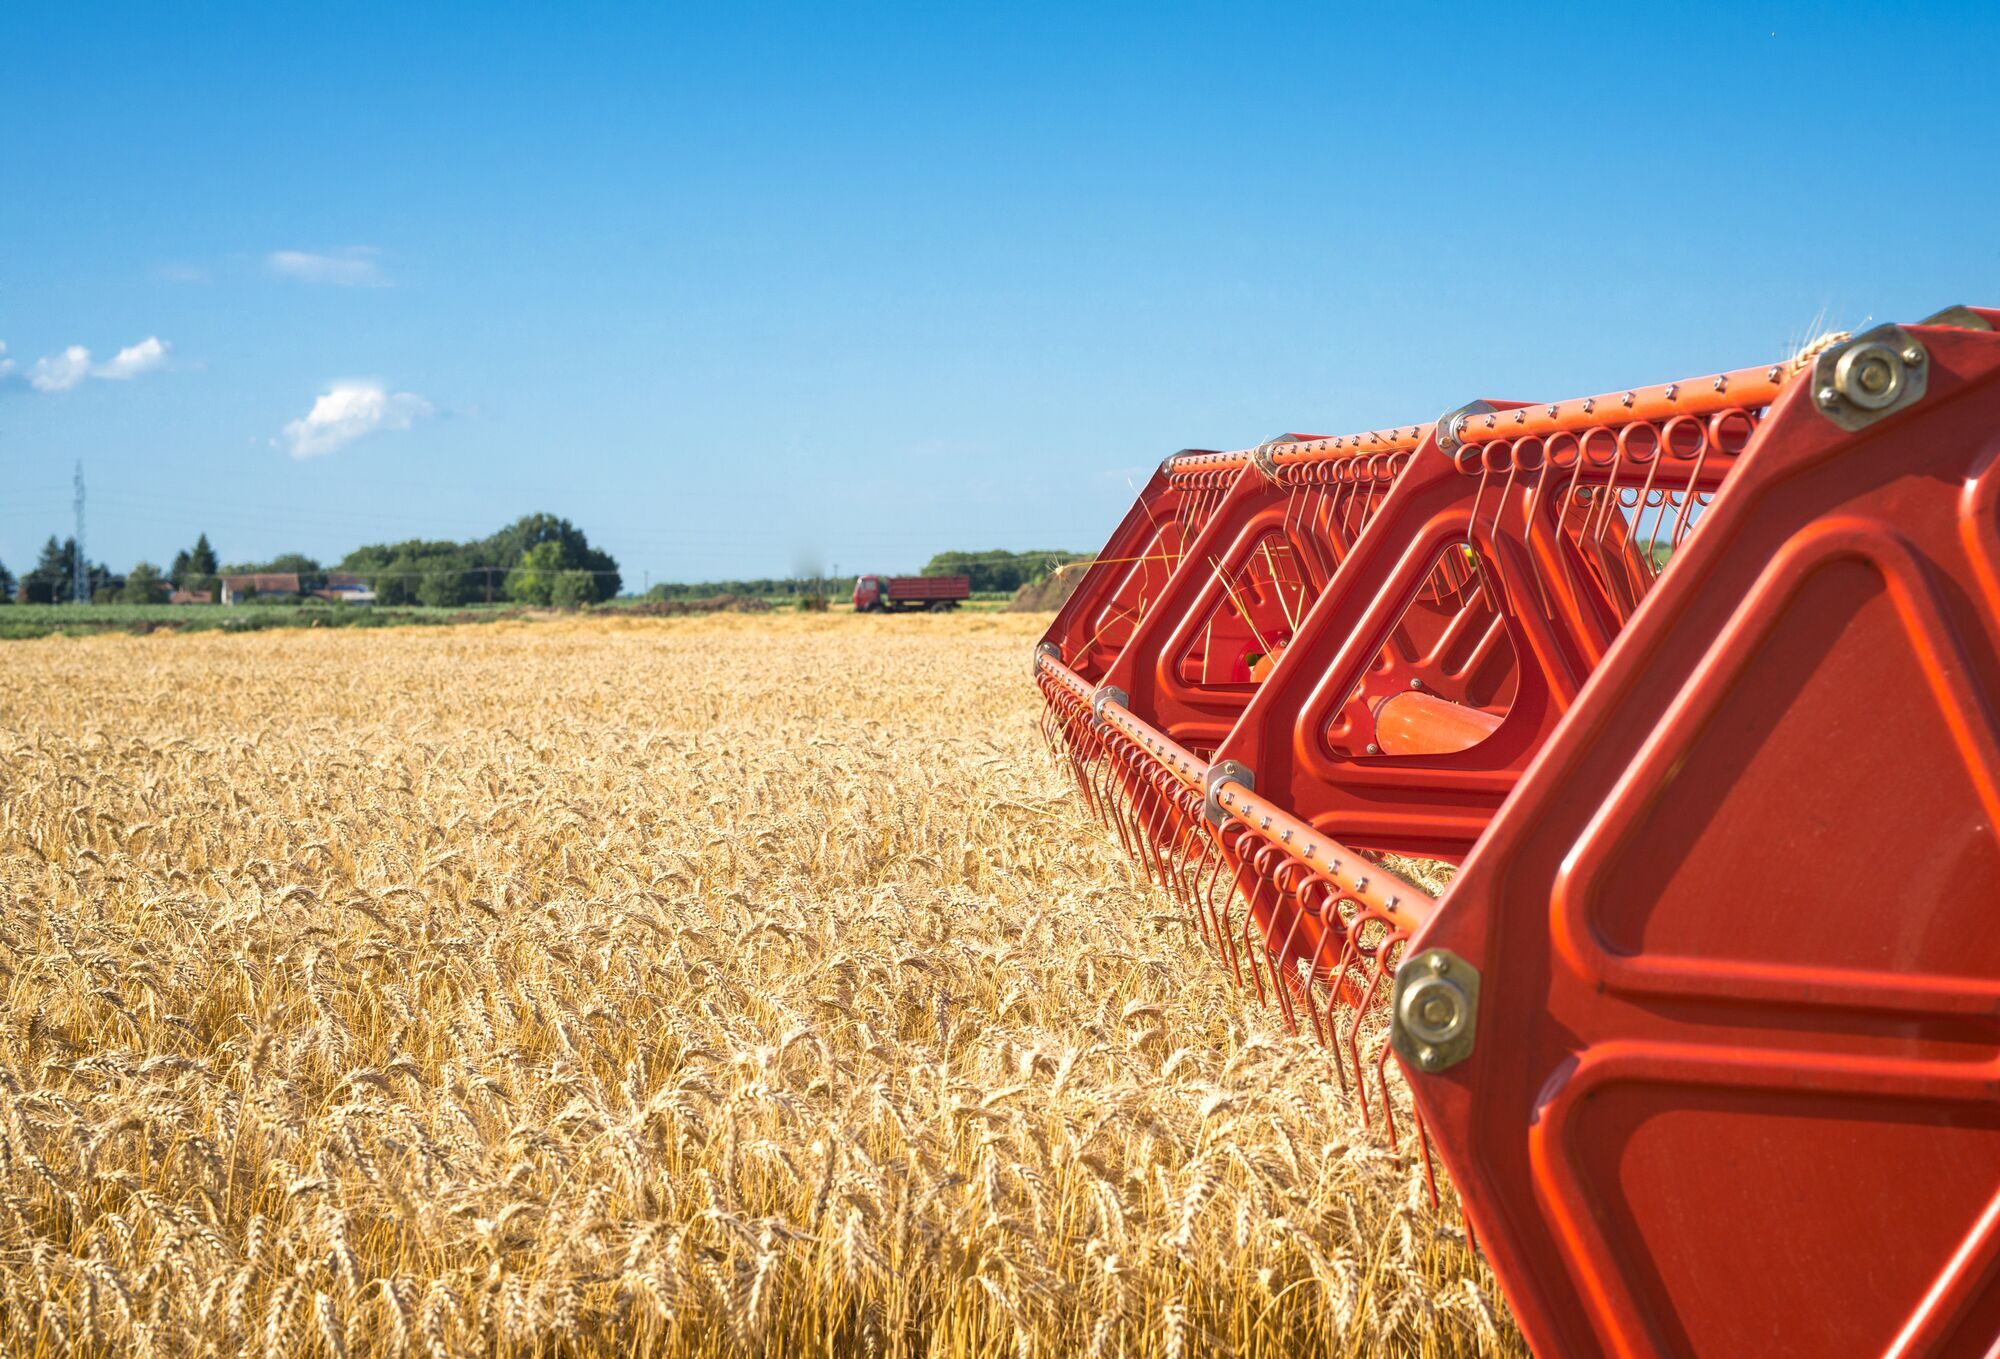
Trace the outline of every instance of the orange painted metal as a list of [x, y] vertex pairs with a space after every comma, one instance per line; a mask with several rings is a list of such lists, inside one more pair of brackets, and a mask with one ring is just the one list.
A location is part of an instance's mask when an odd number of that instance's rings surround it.
[[1638, 423], [1663, 424], [1678, 418], [1705, 415], [1719, 409], [1767, 407], [1776, 398], [1790, 376], [1787, 364], [1773, 364], [1541, 405], [1520, 404], [1505, 410], [1467, 416], [1455, 435], [1470, 443], [1565, 432], [1577, 433], [1596, 428], [1615, 428]]
[[1204, 455], [1189, 451], [1171, 459], [1153, 474], [1107, 544], [1061, 609], [1043, 642], [1093, 682], [1101, 678], [1186, 557], [1186, 544], [1209, 519], [1233, 482], [1233, 474], [1219, 467], [1196, 469], [1186, 463]]
[[1374, 708], [1376, 741], [1382, 755], [1395, 756], [1450, 754], [1470, 749], [1490, 737], [1501, 724], [1501, 716], [1415, 691], [1406, 691], [1384, 697]]
[[1927, 354], [1928, 391], [1914, 407], [1853, 435], [1820, 417], [1804, 384], [1780, 398], [1757, 443], [1473, 855], [1424, 938], [1483, 969], [1482, 1013], [1508, 1035], [1452, 1070], [1412, 1082], [1522, 1322], [1542, 1353], [1990, 1353], [2000, 1316], [2000, 774], [2000, 335], [1909, 326]]
[[1261, 455], [1267, 454], [1275, 465], [1289, 465], [1332, 458], [1347, 459], [1414, 450], [1432, 432], [1432, 423], [1336, 436], [1289, 433], [1254, 448], [1222, 452], [1189, 449], [1169, 460], [1171, 469], [1190, 472], [1219, 470], [1233, 472], [1252, 465]]
[[[1036, 661], [1051, 745], [1069, 759], [1089, 799], [1242, 983], [1339, 1054], [1331, 1072], [1387, 1134], [1437, 1146], [1528, 1337], [1541, 1354], [1990, 1353], [2000, 1326], [2000, 669], [2000, 312], [1958, 310], [1944, 322], [1861, 336], [1805, 374], [1778, 364], [1552, 404], [1494, 402], [1438, 423], [1170, 459], [1154, 493], [1199, 505], [1168, 534], [1177, 560], [1113, 648], [1059, 617]], [[1478, 975], [1476, 1042], [1389, 1082], [1390, 990], [1417, 953]], [[1437, 899], [1388, 871], [1382, 850], [1460, 860], [1464, 869]], [[1877, 416], [1864, 386], [1835, 386], [1834, 360], [1885, 363], [1903, 375]]]

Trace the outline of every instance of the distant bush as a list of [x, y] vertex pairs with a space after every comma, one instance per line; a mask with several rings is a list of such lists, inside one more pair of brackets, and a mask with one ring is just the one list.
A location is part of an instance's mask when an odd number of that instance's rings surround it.
[[423, 576], [418, 580], [415, 594], [417, 601], [424, 606], [442, 608], [459, 608], [468, 602], [470, 594], [465, 573], [452, 570], [440, 570]]
[[379, 604], [390, 605], [420, 603], [447, 608], [507, 598], [543, 607], [551, 602], [554, 572], [578, 570], [590, 575], [592, 602], [616, 597], [622, 585], [616, 562], [609, 554], [590, 546], [586, 534], [568, 521], [546, 513], [526, 516], [486, 538], [462, 543], [442, 540], [409, 540], [398, 543], [365, 545], [349, 553], [335, 569], [360, 575], [375, 591]]
[[976, 552], [954, 551], [937, 554], [923, 568], [921, 574], [929, 576], [968, 576], [973, 593], [996, 592], [1010, 594], [1024, 585], [1046, 579], [1056, 565], [1088, 558], [1089, 554], [1052, 550], [1035, 550], [1016, 552], [994, 550]]
[[157, 568], [142, 560], [128, 572], [121, 587], [117, 592], [117, 603], [144, 605], [164, 602], [171, 587]]
[[595, 576], [588, 570], [571, 569], [557, 572], [551, 582], [549, 602], [558, 609], [573, 610], [592, 601], [595, 585]]

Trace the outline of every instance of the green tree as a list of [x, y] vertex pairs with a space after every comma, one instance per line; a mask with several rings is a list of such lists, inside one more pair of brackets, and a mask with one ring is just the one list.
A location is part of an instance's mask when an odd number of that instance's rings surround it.
[[545, 607], [551, 604], [556, 579], [565, 569], [561, 542], [551, 539], [535, 543], [523, 552], [508, 582], [508, 591], [511, 597], [521, 602]]
[[303, 553], [290, 552], [280, 554], [266, 562], [249, 565], [241, 569], [265, 572], [312, 574], [322, 571], [321, 564], [315, 559]]
[[70, 568], [74, 550], [73, 540], [65, 544], [52, 535], [41, 548], [35, 567], [29, 571], [24, 581], [26, 597], [30, 603], [61, 603], [70, 601], [73, 593], [73, 576]]
[[574, 610], [592, 601], [595, 588], [595, 578], [588, 570], [566, 569], [556, 573], [551, 588], [551, 603], [554, 607], [567, 610]]
[[[340, 560], [339, 572], [352, 572], [367, 582], [379, 604], [429, 604], [434, 600], [446, 608], [455, 608], [473, 597], [474, 575], [478, 576], [478, 590], [483, 590], [486, 574], [469, 546], [424, 538], [411, 538], [399, 544], [367, 544]], [[491, 577], [500, 580], [498, 569]]]
[[491, 564], [515, 567], [532, 549], [552, 542], [558, 546], [557, 568], [592, 572], [592, 602], [612, 598], [623, 586], [615, 558], [590, 546], [586, 534], [567, 520], [543, 512], [525, 516], [482, 542], [467, 546], [480, 565]]
[[[615, 596], [622, 584], [615, 559], [590, 545], [585, 534], [568, 521], [549, 514], [529, 514], [486, 538], [465, 543], [425, 540], [365, 545], [347, 554], [337, 569], [358, 574], [372, 586], [381, 604], [416, 603], [423, 594], [423, 584], [437, 574], [453, 574], [454, 584], [433, 586], [432, 597], [462, 603], [472, 599], [521, 598], [511, 583], [526, 554], [545, 544], [554, 545], [537, 560], [537, 571], [581, 570], [591, 573], [593, 601]], [[532, 594], [543, 594], [543, 584], [528, 586]]]
[[468, 602], [469, 593], [464, 571], [440, 566], [435, 566], [426, 570], [416, 583], [416, 598], [421, 605], [440, 608], [457, 608]]
[[947, 551], [934, 556], [921, 570], [924, 575], [967, 575], [973, 591], [1014, 591], [1022, 585], [1044, 579], [1054, 566], [1086, 558], [1087, 554], [1059, 551], [1032, 550], [1019, 552], [994, 550], [982, 552]]
[[173, 558], [167, 574], [171, 586], [190, 591], [214, 591], [219, 588], [217, 556], [204, 533], [200, 534], [192, 548], [178, 551]]
[[20, 598], [27, 603], [47, 603], [60, 602], [59, 596], [66, 597], [66, 588], [61, 579], [61, 545], [52, 535], [39, 553], [36, 564], [25, 573], [20, 582]]
[[15, 577], [7, 569], [4, 562], [0, 562], [0, 605], [11, 604], [15, 602], [15, 592], [18, 584]]
[[126, 575], [123, 587], [119, 592], [119, 602], [127, 604], [151, 604], [163, 602], [167, 592], [166, 583], [157, 567], [145, 561], [140, 561], [134, 565]]
[[[59, 540], [52, 535], [41, 549], [36, 566], [22, 581], [24, 596], [29, 602], [64, 603], [75, 600], [75, 582], [79, 556], [74, 538]], [[85, 562], [84, 566], [93, 599], [105, 597], [112, 588], [113, 577], [102, 565]]]
[[429, 558], [405, 550], [390, 557], [383, 563], [380, 571], [366, 576], [377, 596], [378, 603], [390, 605], [406, 605], [418, 602], [417, 595]]

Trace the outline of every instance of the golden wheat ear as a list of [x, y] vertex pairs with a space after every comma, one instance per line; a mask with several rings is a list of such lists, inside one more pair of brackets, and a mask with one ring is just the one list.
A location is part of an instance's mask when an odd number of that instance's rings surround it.
[[840, 615], [591, 620], [504, 627], [10, 643], [0, 705], [0, 1351], [25, 1355], [242, 1354], [305, 1359], [559, 1353], [574, 1356], [1233, 1354], [1249, 1359], [1425, 1346], [1437, 1354], [1525, 1353], [1455, 1215], [1409, 1197], [1414, 1168], [1354, 1120], [1319, 1049], [1252, 1017], [1150, 877], [1107, 846], [1046, 758], [1018, 658], [1045, 615], [943, 615], [889, 636]]

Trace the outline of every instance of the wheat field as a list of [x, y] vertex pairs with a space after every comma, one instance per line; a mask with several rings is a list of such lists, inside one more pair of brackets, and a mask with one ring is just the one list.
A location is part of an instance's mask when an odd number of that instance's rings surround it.
[[1323, 1054], [1230, 987], [1189, 928], [1088, 819], [1041, 747], [1027, 656], [1043, 618], [967, 615], [502, 623], [465, 629], [46, 640], [0, 653], [0, 1351], [15, 1355], [1197, 1355], [1524, 1354], [1524, 1347], [1450, 1203], [1433, 1210], [1416, 1166], [1370, 1138], [1339, 1094]]

